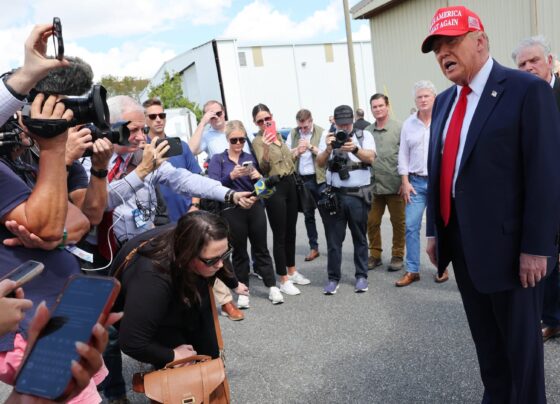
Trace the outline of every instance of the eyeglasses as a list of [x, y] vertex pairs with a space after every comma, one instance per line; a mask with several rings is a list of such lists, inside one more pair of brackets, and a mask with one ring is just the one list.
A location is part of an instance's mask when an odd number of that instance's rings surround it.
[[246, 138], [244, 137], [241, 137], [237, 138], [230, 138], [229, 141], [231, 145], [240, 143], [241, 144], [245, 144], [246, 140]]
[[228, 250], [223, 254], [220, 256], [212, 258], [207, 258], [209, 259], [198, 257], [198, 258], [202, 263], [209, 267], [215, 266], [219, 261], [224, 261], [228, 259], [231, 255], [233, 251], [233, 247], [229, 246]]
[[266, 117], [262, 119], [257, 120], [256, 123], [258, 125], [262, 125], [265, 123], [263, 122], [268, 122], [272, 120], [272, 118], [273, 117], [269, 116], [267, 117]]
[[164, 112], [156, 114], [149, 114], [147, 115], [150, 120], [154, 120], [158, 117], [163, 120], [164, 119], [166, 119], [166, 113]]

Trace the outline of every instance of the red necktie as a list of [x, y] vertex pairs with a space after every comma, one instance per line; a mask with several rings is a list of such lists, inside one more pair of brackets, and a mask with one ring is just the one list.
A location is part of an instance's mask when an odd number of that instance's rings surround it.
[[443, 151], [440, 175], [440, 211], [445, 227], [449, 223], [451, 208], [451, 196], [452, 186], [456, 162], [460, 141], [460, 136], [467, 105], [467, 95], [472, 91], [469, 86], [464, 86], [461, 91], [458, 101], [452, 115], [445, 140]]
[[[111, 227], [113, 223], [113, 210], [104, 212], [103, 217], [97, 228], [98, 251], [107, 260], [111, 259], [111, 252], [109, 249], [109, 245], [110, 242], [113, 257], [115, 255], [117, 247], [116, 239]], [[119, 154], [116, 159], [113, 167], [109, 172], [107, 176], [109, 184], [114, 179], [124, 161], [122, 157]], [[108, 244], [108, 236], [109, 234], [109, 242]]]

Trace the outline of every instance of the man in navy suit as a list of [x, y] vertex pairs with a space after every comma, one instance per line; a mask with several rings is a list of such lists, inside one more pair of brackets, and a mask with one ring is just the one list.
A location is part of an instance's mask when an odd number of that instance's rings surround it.
[[424, 53], [433, 52], [444, 75], [455, 84], [437, 97], [433, 109], [429, 158], [428, 212], [427, 229], [428, 240], [427, 253], [441, 275], [451, 261], [477, 352], [484, 389], [482, 403], [545, 403], [543, 352], [540, 324], [542, 301], [542, 279], [551, 271], [558, 256], [557, 242], [560, 219], [560, 183], [558, 155], [560, 148], [560, 121], [551, 91], [546, 82], [532, 75], [500, 66], [489, 54], [489, 41], [479, 17], [463, 6], [440, 8], [432, 20], [430, 33], [421, 46]]

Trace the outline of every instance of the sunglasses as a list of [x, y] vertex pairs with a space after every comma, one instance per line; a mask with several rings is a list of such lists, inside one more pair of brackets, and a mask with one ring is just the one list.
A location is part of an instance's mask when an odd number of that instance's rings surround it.
[[164, 112], [156, 114], [149, 114], [147, 115], [150, 120], [154, 120], [158, 117], [163, 120], [164, 119], [166, 119], [166, 113]]
[[229, 246], [228, 250], [223, 254], [220, 256], [212, 258], [205, 259], [205, 258], [198, 257], [199, 260], [204, 264], [209, 267], [215, 266], [219, 261], [224, 261], [228, 259], [231, 255], [233, 251], [233, 247]]
[[223, 112], [224, 111], [219, 111], [217, 112], [216, 112], [214, 117], [210, 118], [211, 119], [215, 119], [222, 116]]
[[273, 117], [269, 116], [267, 117], [266, 117], [262, 119], [257, 120], [256, 123], [258, 125], [262, 125], [265, 123], [263, 122], [268, 122], [272, 120], [272, 118]]
[[241, 137], [237, 138], [230, 138], [229, 141], [231, 145], [240, 143], [241, 144], [245, 144], [246, 140], [246, 138], [244, 137]]

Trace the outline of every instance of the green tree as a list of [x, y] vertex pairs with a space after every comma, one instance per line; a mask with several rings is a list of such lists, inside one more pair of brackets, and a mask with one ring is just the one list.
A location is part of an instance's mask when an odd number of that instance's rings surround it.
[[114, 76], [108, 75], [102, 77], [100, 82], [106, 89], [109, 97], [117, 95], [127, 95], [139, 100], [139, 95], [144, 88], [149, 84], [149, 80], [130, 76], [126, 76], [122, 78]]
[[187, 108], [194, 113], [198, 123], [202, 117], [203, 113], [197, 103], [191, 101], [185, 97], [182, 90], [180, 73], [178, 73], [171, 75], [167, 70], [164, 74], [164, 79], [162, 83], [157, 86], [150, 89], [149, 97], [156, 97], [160, 99], [166, 108]]

